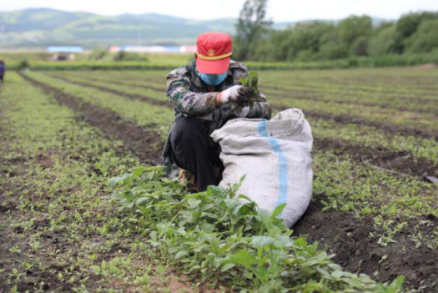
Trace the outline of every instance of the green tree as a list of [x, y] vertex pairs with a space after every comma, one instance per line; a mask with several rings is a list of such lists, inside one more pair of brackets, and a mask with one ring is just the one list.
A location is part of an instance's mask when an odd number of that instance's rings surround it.
[[[347, 51], [353, 53], [357, 51], [361, 51], [364, 46], [364, 42], [366, 42], [366, 39], [369, 38], [373, 31], [372, 20], [369, 16], [350, 16], [340, 22], [337, 28], [340, 40], [347, 48]], [[361, 37], [361, 43], [356, 43], [355, 45], [355, 41]], [[354, 44], [357, 48], [352, 48]], [[361, 49], [358, 49], [359, 46]]]
[[438, 12], [418, 12], [416, 13], [411, 13], [404, 15], [398, 20], [396, 28], [397, 33], [397, 37], [395, 47], [396, 53], [403, 53], [405, 48], [405, 44], [406, 40], [414, 34], [417, 30], [422, 22], [428, 20], [438, 19]]
[[396, 30], [396, 26], [393, 24], [387, 25], [378, 29], [375, 33], [370, 39], [368, 43], [368, 51], [369, 55], [374, 56], [381, 56], [386, 54], [395, 53], [396, 35], [397, 37]]
[[320, 50], [318, 54], [319, 59], [326, 60], [340, 59], [348, 57], [348, 50], [346, 46], [342, 44], [332, 40], [325, 42], [320, 48]]
[[291, 46], [289, 47], [295, 50], [289, 54], [289, 61], [293, 61], [296, 57], [298, 60], [305, 61], [315, 59], [317, 54], [318, 53], [323, 42], [323, 37], [334, 33], [334, 26], [331, 24], [318, 21], [308, 22], [310, 23], [297, 24], [293, 29], [293, 34], [291, 40]]
[[438, 19], [431, 20], [427, 20], [422, 22], [417, 30], [410, 38], [406, 40], [406, 52], [413, 53], [425, 53], [433, 51], [438, 49]]
[[257, 45], [262, 38], [267, 36], [267, 34], [272, 23], [271, 21], [266, 20], [266, 8], [267, 0], [246, 0], [240, 14], [236, 27], [236, 35], [234, 41], [234, 45], [233, 54], [236, 59], [247, 60], [255, 50]]
[[350, 51], [350, 55], [353, 56], [367, 56], [368, 54], [367, 48], [368, 46], [368, 37], [364, 36], [357, 37], [351, 46]]

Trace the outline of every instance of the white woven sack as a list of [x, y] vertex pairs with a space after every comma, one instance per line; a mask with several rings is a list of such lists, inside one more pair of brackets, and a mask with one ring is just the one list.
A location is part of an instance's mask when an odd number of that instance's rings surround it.
[[221, 128], [213, 132], [211, 136], [213, 140], [219, 143], [222, 149], [220, 157], [224, 164], [225, 168], [220, 186], [225, 187], [237, 183], [242, 176], [247, 175], [238, 192], [248, 196], [262, 208], [271, 212], [279, 205], [284, 203], [288, 204], [280, 216], [289, 228], [303, 215], [311, 200], [313, 175], [311, 154], [313, 139], [310, 126], [301, 110], [292, 108], [279, 113], [269, 121], [262, 119], [252, 119], [242, 118], [230, 120]]

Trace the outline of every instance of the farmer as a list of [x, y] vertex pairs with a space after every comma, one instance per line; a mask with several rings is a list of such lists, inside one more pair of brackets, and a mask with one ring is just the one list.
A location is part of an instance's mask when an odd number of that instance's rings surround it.
[[3, 60], [0, 60], [0, 82], [3, 82], [5, 73], [5, 64]]
[[[219, 157], [221, 147], [210, 138], [210, 134], [216, 129], [221, 128], [229, 119], [241, 117], [270, 119], [271, 109], [263, 94], [260, 94], [261, 98], [250, 108], [247, 103], [253, 94], [251, 89], [240, 84], [239, 79], [247, 76], [247, 68], [241, 63], [231, 60], [232, 50], [232, 40], [228, 34], [215, 32], [200, 34], [197, 39], [197, 51], [195, 55], [195, 60], [170, 72], [167, 77], [167, 94], [174, 108], [176, 117], [163, 151], [164, 162], [169, 176], [176, 177], [179, 168], [190, 171], [194, 176], [198, 191], [204, 191], [210, 185], [216, 185], [220, 182], [223, 165]], [[220, 171], [215, 173], [215, 169]]]

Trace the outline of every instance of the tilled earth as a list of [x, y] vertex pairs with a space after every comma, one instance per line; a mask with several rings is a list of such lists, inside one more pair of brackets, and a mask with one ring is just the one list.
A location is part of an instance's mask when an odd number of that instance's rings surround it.
[[[347, 270], [352, 272], [365, 273], [382, 282], [390, 281], [401, 274], [406, 276], [406, 287], [426, 292], [438, 292], [438, 251], [417, 244], [404, 236], [410, 233], [409, 228], [394, 236], [395, 243], [387, 246], [381, 246], [376, 243], [376, 239], [368, 236], [375, 231], [372, 218], [355, 218], [351, 213], [335, 211], [323, 211], [322, 197], [314, 200], [303, 217], [294, 228], [294, 235], [306, 235], [309, 242], [318, 241], [321, 247], [336, 255], [333, 259]], [[160, 164], [160, 153], [163, 143], [159, 135], [150, 130], [123, 119], [119, 114], [82, 101], [74, 96], [56, 88], [33, 79], [22, 72], [22, 77], [34, 86], [53, 96], [59, 104], [67, 106], [76, 113], [76, 119], [97, 128], [110, 140], [122, 140], [123, 146], [117, 146], [117, 153], [131, 153], [143, 163]], [[326, 149], [334, 150], [339, 154], [348, 154], [359, 162], [367, 161], [381, 168], [409, 174], [420, 178], [427, 174], [437, 176], [437, 166], [426, 161], [414, 160], [405, 154], [383, 149], [377, 152], [356, 146], [347, 145], [334, 140], [316, 139], [316, 152]], [[4, 184], [0, 192], [0, 201], [7, 204], [0, 205], [0, 235], [12, 235], [24, 232], [6, 225], [15, 214], [24, 213], [16, 208], [18, 204], [10, 199], [19, 197], [10, 195], [20, 193], [16, 186]], [[20, 283], [19, 291], [32, 290], [40, 282], [42, 290], [59, 291], [71, 291], [71, 286], [66, 282], [61, 282], [56, 274], [47, 274], [48, 270], [29, 269], [25, 272], [28, 276], [25, 283]], [[7, 267], [14, 263], [28, 261], [25, 256], [21, 259], [10, 253], [10, 249], [21, 239], [4, 236], [0, 245], [0, 256], [2, 267]], [[22, 176], [27, 169], [26, 159], [2, 161], [1, 164], [23, 173], [16, 173], [9, 171], [8, 176]], [[41, 235], [46, 243], [41, 244], [62, 249], [64, 237], [54, 234]], [[49, 158], [42, 156], [39, 160], [42, 167], [53, 164]], [[436, 137], [434, 133], [430, 133], [419, 130], [414, 134], [426, 137]], [[431, 214], [424, 219], [438, 226], [438, 219]], [[0, 284], [5, 285], [9, 276], [0, 272]], [[411, 135], [410, 131], [402, 130], [388, 126], [389, 130]], [[129, 98], [142, 99], [149, 103], [154, 100], [146, 97], [130, 96], [124, 95]], [[429, 226], [421, 226], [423, 234], [431, 233], [433, 229]], [[182, 284], [175, 284], [173, 288], [183, 288]], [[48, 224], [36, 222], [35, 226]], [[112, 90], [108, 90], [113, 93], [123, 94]], [[158, 101], [154, 101], [158, 105], [163, 105]], [[144, 146], [159, 146], [153, 148]], [[59, 268], [59, 273], [65, 268]]]

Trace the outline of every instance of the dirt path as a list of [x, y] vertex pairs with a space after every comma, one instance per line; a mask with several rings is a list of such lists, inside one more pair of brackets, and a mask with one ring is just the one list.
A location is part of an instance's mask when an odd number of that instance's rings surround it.
[[106, 109], [87, 103], [82, 102], [81, 100], [58, 89], [49, 85], [37, 81], [28, 76], [23, 73], [19, 73], [23, 78], [37, 87], [42, 89], [49, 94], [53, 94], [55, 98], [61, 105], [65, 105], [72, 109], [80, 115], [81, 119], [85, 120], [91, 125], [98, 128], [107, 136], [111, 138], [116, 138], [123, 141], [125, 146], [133, 153], [144, 162], [152, 162], [155, 164], [162, 162], [159, 155], [163, 145], [163, 143], [159, 135], [150, 130], [125, 120], [118, 114], [108, 109]]
[[383, 169], [391, 172], [398, 173], [405, 174], [416, 177], [420, 180], [423, 180], [425, 176], [438, 176], [438, 166], [422, 158], [413, 158], [409, 152], [399, 151], [394, 151], [382, 147], [376, 148], [369, 148], [357, 145], [346, 144], [345, 141], [327, 138], [316, 138], [314, 144], [315, 148], [319, 150], [332, 150], [336, 154], [340, 156], [348, 155], [358, 162], [363, 163], [367, 162], [379, 169]]
[[[438, 141], [438, 132], [419, 128], [408, 128], [401, 126], [388, 123], [382, 123], [375, 121], [367, 120], [362, 118], [345, 115], [336, 115], [315, 111], [308, 109], [303, 110], [307, 117], [325, 120], [332, 120], [337, 123], [362, 125], [374, 127], [381, 129], [391, 134], [395, 134], [405, 136], [414, 136], [428, 139], [432, 138]], [[279, 110], [285, 110], [291, 107], [287, 105], [282, 105], [274, 104], [273, 107]]]
[[[416, 234], [413, 228], [414, 224], [393, 237], [396, 242], [386, 246], [377, 245], [378, 238], [370, 237], [370, 233], [375, 232], [373, 228], [373, 220], [370, 216], [362, 219], [353, 218], [353, 214], [335, 211], [323, 211], [323, 205], [317, 201], [313, 201], [303, 217], [294, 227], [294, 235], [307, 235], [310, 243], [318, 241], [321, 248], [335, 254], [334, 261], [350, 272], [365, 273], [380, 281], [385, 282], [393, 280], [398, 275], [406, 276], [405, 287], [414, 289], [418, 292], [438, 292], [438, 272], [437, 268], [438, 258], [438, 250], [433, 250], [423, 245], [419, 247], [410, 237]], [[438, 218], [428, 214], [423, 220], [438, 225]], [[426, 235], [433, 232], [433, 226], [422, 226], [421, 234]], [[424, 286], [422, 290], [417, 289]]]
[[145, 96], [131, 94], [100, 86], [87, 83], [69, 80], [68, 78], [62, 77], [55, 77], [51, 75], [51, 77], [55, 78], [61, 81], [80, 86], [85, 87], [97, 89], [101, 91], [121, 96], [129, 98], [129, 99], [143, 101], [153, 105], [169, 107], [171, 107], [168, 101], [162, 101]]
[[[87, 80], [91, 81], [100, 82], [106, 82], [114, 84], [123, 86], [127, 86], [146, 89], [156, 91], [161, 93], [165, 92], [166, 88], [164, 87], [160, 88], [147, 85], [134, 84], [118, 81], [106, 79], [91, 78], [87, 77]], [[66, 75], [60, 76], [58, 75], [53, 73], [49, 73], [45, 72], [44, 74], [50, 76], [54, 78], [63, 80], [67, 80], [65, 76]], [[150, 82], [148, 81], [155, 82], [152, 80], [141, 80], [144, 82]], [[68, 81], [72, 82], [71, 80]], [[68, 74], [67, 77], [68, 79]]]

